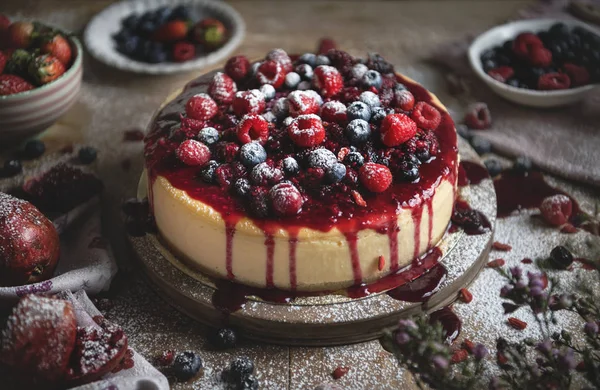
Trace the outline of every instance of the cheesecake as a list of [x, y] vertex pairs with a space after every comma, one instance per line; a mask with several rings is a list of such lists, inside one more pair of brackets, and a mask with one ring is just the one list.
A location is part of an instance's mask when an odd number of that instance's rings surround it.
[[435, 96], [414, 81], [394, 71], [393, 66], [375, 53], [362, 60], [337, 49], [322, 55], [306, 54], [292, 57], [279, 48], [268, 53], [264, 59], [251, 64], [244, 56], [231, 57], [224, 69], [198, 77], [168, 99], [151, 120], [145, 142], [145, 180], [149, 201], [161, 241], [187, 265], [218, 278], [251, 286], [297, 291], [328, 291], [371, 282], [408, 267], [441, 239], [448, 227], [457, 191], [458, 152], [455, 126], [446, 109]]

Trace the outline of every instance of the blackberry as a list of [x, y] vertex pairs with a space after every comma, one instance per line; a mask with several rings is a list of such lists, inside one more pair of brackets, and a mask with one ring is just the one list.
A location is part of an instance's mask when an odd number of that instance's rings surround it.
[[44, 154], [45, 150], [46, 150], [45, 145], [42, 141], [38, 140], [29, 140], [25, 145], [23, 152], [25, 158], [30, 159], [34, 159], [39, 157]]
[[238, 389], [241, 390], [258, 390], [259, 386], [259, 382], [257, 378], [252, 375], [248, 375], [241, 383], [239, 383]]
[[237, 335], [232, 329], [228, 328], [221, 328], [215, 333], [212, 342], [215, 347], [219, 349], [225, 349], [234, 348], [237, 343]]
[[215, 143], [219, 140], [219, 133], [215, 128], [211, 127], [205, 127], [198, 132], [197, 138], [199, 141], [209, 146]]
[[13, 176], [21, 172], [22, 170], [22, 165], [20, 161], [15, 159], [11, 160], [7, 160], [4, 164], [3, 169], [3, 176], [8, 177]]
[[297, 161], [297, 160], [292, 157], [287, 157], [282, 160], [282, 169], [285, 175], [288, 176], [293, 176], [297, 175], [300, 169], [299, 165]]
[[498, 160], [494, 159], [488, 159], [484, 161], [484, 164], [487, 170], [491, 177], [494, 177], [501, 173], [503, 169], [502, 165]]
[[357, 169], [361, 167], [364, 163], [364, 157], [359, 152], [353, 151], [354, 152], [349, 152], [345, 157], [343, 162], [352, 168]]
[[197, 354], [191, 351], [186, 351], [180, 353], [175, 357], [172, 368], [173, 373], [178, 380], [182, 381], [186, 381], [194, 377], [198, 372], [202, 368], [203, 364], [201, 357]]
[[252, 215], [259, 218], [266, 218], [269, 214], [269, 203], [268, 192], [265, 188], [256, 186], [251, 188], [250, 193], [250, 199], [249, 208]]
[[550, 254], [550, 259], [553, 263], [553, 264], [559, 268], [564, 269], [568, 268], [574, 261], [572, 253], [568, 249], [563, 246], [557, 246], [553, 248]]
[[557, 23], [553, 25], [552, 25], [549, 30], [549, 34], [556, 38], [561, 37], [561, 38], [569, 35], [570, 31], [568, 27], [563, 23]]
[[201, 170], [199, 174], [201, 179], [205, 182], [208, 183], [214, 183], [215, 181], [215, 174], [216, 170], [219, 166], [218, 162], [214, 160], [209, 160]]
[[242, 197], [247, 197], [250, 191], [251, 186], [248, 179], [244, 178], [240, 178], [235, 181], [234, 185], [234, 189], [237, 195], [241, 196]]
[[83, 164], [90, 164], [94, 161], [95, 161], [97, 157], [97, 153], [96, 149], [92, 147], [87, 146], [79, 149], [78, 156], [79, 161]]
[[514, 161], [513, 166], [513, 171], [524, 174], [531, 170], [532, 166], [532, 163], [530, 159], [524, 156], [520, 156]]
[[366, 65], [371, 69], [375, 70], [382, 74], [394, 73], [394, 66], [390, 63], [385, 60], [382, 56], [376, 53], [369, 53]]

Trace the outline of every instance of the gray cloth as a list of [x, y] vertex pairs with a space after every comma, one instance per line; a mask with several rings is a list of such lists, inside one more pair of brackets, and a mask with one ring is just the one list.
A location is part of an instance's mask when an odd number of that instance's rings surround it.
[[[449, 68], [452, 72], [464, 77], [469, 85], [473, 100], [487, 102], [492, 114], [493, 122], [491, 130], [477, 132], [491, 142], [497, 152], [511, 156], [523, 155], [528, 157], [540, 168], [565, 178], [582, 182], [600, 187], [600, 89], [596, 89], [591, 96], [580, 104], [562, 108], [542, 109], [523, 107], [507, 101], [494, 93], [473, 74], [467, 59], [466, 52], [472, 38], [481, 32], [473, 31], [465, 40], [444, 45], [433, 52], [433, 61]], [[567, 19], [574, 17], [566, 11], [567, 0], [542, 1], [521, 11], [516, 18], [546, 17]]]

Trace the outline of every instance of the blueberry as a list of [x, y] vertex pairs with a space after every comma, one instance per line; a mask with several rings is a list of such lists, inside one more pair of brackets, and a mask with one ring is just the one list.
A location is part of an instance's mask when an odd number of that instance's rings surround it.
[[305, 64], [307, 64], [312, 67], [315, 67], [316, 63], [316, 55], [312, 53], [303, 53], [298, 59], [298, 63]]
[[464, 139], [468, 141], [472, 138], [473, 134], [472, 133], [467, 126], [463, 124], [458, 124], [460, 125], [456, 125], [456, 129], [458, 134]]
[[245, 356], [241, 356], [233, 360], [230, 365], [229, 370], [229, 379], [236, 383], [240, 383], [246, 378], [252, 375], [254, 371], [254, 365], [252, 361], [249, 357]]
[[298, 85], [297, 89], [300, 90], [309, 90], [311, 87], [311, 82], [309, 81], [301, 81]]
[[138, 28], [139, 32], [147, 36], [151, 35], [156, 30], [158, 26], [157, 25], [154, 21], [143, 18], [140, 22]]
[[426, 147], [421, 147], [416, 149], [415, 153], [415, 157], [421, 162], [428, 162], [431, 157], [430, 151], [428, 146], [424, 146]]
[[347, 119], [350, 121], [356, 119], [361, 119], [365, 121], [369, 121], [371, 117], [371, 108], [367, 104], [357, 101], [350, 104], [347, 109]]
[[277, 117], [270, 111], [268, 111], [263, 114], [262, 115], [265, 120], [270, 123], [274, 123], [277, 122]]
[[344, 163], [355, 169], [360, 168], [364, 163], [364, 158], [361, 153], [354, 151], [352, 151], [347, 154], [344, 159]]
[[122, 40], [124, 41], [118, 42], [117, 49], [118, 51], [127, 56], [137, 56], [139, 49], [140, 43], [141, 41], [139, 37], [135, 36], [128, 36]]
[[532, 163], [530, 159], [524, 156], [521, 156], [517, 157], [513, 164], [513, 169], [515, 172], [522, 173], [526, 173], [531, 170], [532, 166]]
[[184, 5], [180, 5], [173, 8], [170, 17], [171, 20], [186, 20], [191, 19], [191, 15], [190, 8]]
[[477, 135], [472, 137], [470, 141], [471, 145], [478, 154], [482, 155], [490, 152], [492, 147], [490, 142], [484, 138], [482, 138], [482, 137]]
[[198, 132], [197, 138], [199, 141], [209, 146], [214, 144], [215, 143], [219, 140], [219, 133], [215, 128], [211, 127], [205, 127]]
[[371, 130], [370, 126], [368, 122], [362, 119], [354, 119], [347, 125], [345, 133], [349, 140], [351, 144], [355, 145], [364, 143], [368, 140], [371, 134]]
[[313, 68], [308, 64], [300, 64], [296, 66], [295, 71], [300, 75], [303, 80], [312, 80], [312, 78], [314, 74]]
[[488, 159], [484, 161], [484, 164], [487, 170], [491, 177], [494, 177], [501, 173], [503, 169], [502, 165], [498, 160], [494, 159]]
[[282, 160], [282, 169], [285, 175], [288, 176], [294, 176], [299, 173], [300, 168], [298, 163], [297, 160], [292, 157], [287, 157]]
[[367, 88], [374, 87], [377, 89], [380, 89], [382, 84], [382, 78], [380, 73], [374, 70], [370, 70], [365, 73], [361, 79], [363, 86]]
[[294, 120], [294, 118], [289, 116], [285, 118], [282, 123], [284, 127], [289, 127], [292, 123]]
[[317, 55], [315, 61], [315, 66], [326, 65], [330, 65], [330, 61], [328, 57], [324, 55]]
[[139, 15], [135, 14], [132, 14], [123, 19], [121, 23], [124, 28], [127, 29], [131, 31], [135, 31], [137, 29], [141, 19]]
[[366, 104], [372, 109], [375, 107], [377, 107], [381, 106], [381, 102], [378, 95], [370, 91], [364, 91], [366, 92], [362, 92], [359, 98], [360, 101]]
[[[228, 328], [221, 328], [215, 333], [212, 342], [215, 347], [219, 349], [225, 349], [234, 348], [237, 343], [237, 335], [232, 329]], [[248, 182], [248, 193], [250, 188]]]
[[25, 145], [23, 153], [25, 158], [34, 159], [39, 157], [44, 154], [45, 150], [46, 150], [45, 145], [42, 141], [38, 140], [29, 140]]
[[325, 180], [329, 183], [335, 183], [339, 182], [345, 177], [346, 173], [346, 167], [345, 165], [340, 163], [336, 163], [329, 169], [325, 172]]
[[243, 145], [240, 150], [240, 159], [243, 164], [248, 167], [253, 167], [258, 164], [266, 161], [267, 156], [267, 152], [261, 144], [257, 142], [250, 142]]
[[493, 60], [496, 54], [495, 50], [489, 49], [484, 51], [483, 52], [480, 56], [480, 59], [482, 62], [488, 60]]
[[127, 41], [127, 40], [133, 36], [130, 30], [124, 29], [122, 29], [117, 33], [112, 36], [113, 38], [117, 43], [118, 44], [122, 44]]
[[326, 170], [330, 168], [337, 163], [337, 158], [335, 154], [331, 151], [327, 149], [323, 148], [319, 148], [309, 152], [307, 160], [308, 160], [308, 165], [313, 168], [321, 168]]
[[372, 109], [372, 113], [370, 121], [373, 123], [380, 123], [387, 115], [387, 114], [386, 110], [382, 107], [373, 107]]
[[159, 63], [167, 61], [168, 53], [163, 49], [162, 45], [157, 43], [151, 42], [145, 50], [144, 55], [145, 60], [150, 63]]
[[209, 162], [205, 164], [205, 165], [200, 172], [200, 178], [204, 181], [208, 183], [213, 183], [215, 179], [215, 172], [216, 170], [219, 166], [218, 162], [214, 160], [210, 160]]
[[78, 156], [80, 162], [84, 164], [90, 164], [94, 161], [95, 161], [97, 157], [97, 153], [96, 149], [92, 147], [87, 146], [79, 149]]
[[182, 381], [186, 381], [194, 377], [202, 367], [203, 363], [201, 357], [197, 354], [193, 352], [189, 351], [185, 351], [180, 353], [175, 357], [172, 368], [174, 374], [176, 378]]
[[16, 175], [22, 171], [22, 165], [20, 161], [18, 160], [8, 160], [4, 163], [3, 170], [3, 175], [7, 177]]
[[260, 87], [260, 91], [265, 97], [266, 101], [269, 101], [275, 98], [276, 93], [275, 89], [272, 85], [268, 84], [265, 84]]
[[353, 77], [360, 80], [369, 69], [366, 65], [362, 64], [359, 63], [354, 65], [351, 71]]
[[414, 156], [410, 155], [405, 155], [406, 157], [402, 159], [399, 165], [400, 170], [399, 171], [400, 177], [404, 180], [409, 182], [413, 182], [417, 180], [420, 176], [419, 167], [419, 161]]
[[154, 20], [156, 24], [161, 25], [167, 22], [170, 18], [172, 13], [172, 9], [171, 8], [167, 6], [162, 6], [164, 7], [160, 7], [154, 11], [153, 20]]
[[285, 86], [290, 89], [295, 89], [300, 82], [301, 78], [299, 74], [295, 72], [289, 72], [285, 77]]
[[490, 59], [482, 61], [482, 66], [485, 72], [498, 67], [498, 64], [493, 60]]
[[550, 259], [556, 267], [564, 269], [568, 268], [573, 262], [573, 255], [568, 249], [563, 246], [557, 246], [553, 248], [550, 254]]
[[248, 375], [241, 383], [239, 383], [238, 389], [241, 390], [258, 390], [259, 386], [259, 382], [257, 378], [252, 375]]
[[289, 104], [286, 98], [279, 98], [279, 99], [275, 101], [271, 110], [272, 113], [279, 119], [283, 118], [287, 116], [289, 112]]

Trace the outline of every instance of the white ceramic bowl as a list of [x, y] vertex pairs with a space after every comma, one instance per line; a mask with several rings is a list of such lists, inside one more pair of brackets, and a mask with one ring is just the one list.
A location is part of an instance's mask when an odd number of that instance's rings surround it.
[[46, 129], [56, 122], [76, 101], [81, 84], [83, 68], [82, 63], [82, 47], [78, 39], [72, 36], [68, 36], [73, 55], [73, 62], [68, 70], [60, 77], [49, 83], [25, 92], [10, 95], [0, 96], [0, 144], [21, 140], [32, 136]]
[[[226, 58], [241, 42], [245, 34], [245, 24], [239, 13], [223, 1], [203, 0], [132, 0], [118, 2], [108, 7], [94, 17], [87, 26], [84, 35], [84, 42], [88, 51], [98, 60], [121, 70], [147, 74], [170, 74], [195, 70], [199, 69], [218, 62]], [[216, 50], [188, 61], [180, 63], [168, 62], [153, 64], [134, 60], [118, 52], [112, 36], [120, 30], [122, 19], [134, 13], [139, 14], [165, 6], [174, 7], [178, 5], [185, 5], [189, 6], [193, 15], [199, 19], [203, 17], [213, 17], [223, 22], [229, 33], [229, 39], [225, 44]]]
[[514, 87], [498, 81], [487, 75], [483, 69], [480, 58], [482, 53], [486, 50], [502, 44], [507, 40], [513, 39], [520, 33], [529, 31], [536, 33], [543, 30], [548, 30], [553, 24], [561, 22], [571, 28], [579, 26], [595, 34], [600, 36], [600, 31], [582, 22], [574, 20], [540, 19], [533, 19], [513, 22], [495, 27], [478, 36], [469, 47], [468, 55], [471, 66], [478, 77], [482, 80], [496, 93], [506, 99], [519, 104], [534, 107], [553, 107], [571, 104], [581, 100], [599, 85], [592, 84], [564, 90], [552, 91], [544, 91], [530, 90]]

